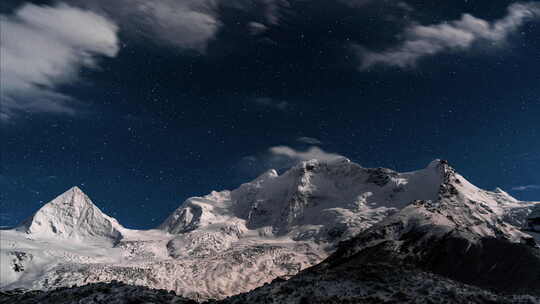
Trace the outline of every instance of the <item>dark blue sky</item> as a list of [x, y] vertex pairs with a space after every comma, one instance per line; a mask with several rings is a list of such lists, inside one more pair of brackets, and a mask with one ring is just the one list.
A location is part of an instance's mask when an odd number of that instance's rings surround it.
[[[272, 166], [283, 169], [306, 156], [301, 153], [317, 145], [321, 152], [341, 154], [366, 167], [387, 167], [401, 171], [420, 169], [436, 158], [446, 158], [461, 174], [480, 187], [491, 189], [499, 186], [522, 200], [540, 200], [540, 7], [538, 2], [488, 1], [444, 1], [433, 4], [422, 1], [239, 1], [233, 4], [217, 0], [217, 5], [201, 7], [167, 1], [160, 2], [176, 14], [158, 14], [159, 10], [138, 11], [97, 1], [42, 2], [21, 14], [28, 2], [14, 1], [1, 4], [2, 17], [13, 26], [2, 26], [2, 36], [23, 26], [51, 38], [43, 44], [66, 45], [65, 50], [79, 56], [56, 62], [63, 51], [44, 58], [74, 71], [38, 70], [43, 79], [24, 75], [25, 67], [9, 62], [2, 66], [2, 78], [17, 74], [17, 80], [2, 82], [2, 159], [0, 224], [13, 225], [74, 184], [80, 186], [100, 208], [128, 227], [150, 228], [157, 225], [186, 198], [216, 190], [234, 188]], [[34, 26], [56, 24], [58, 18], [37, 23], [46, 9], [53, 17], [57, 10], [87, 14], [114, 27], [116, 53], [102, 46], [107, 41], [76, 35], [81, 41], [64, 38], [76, 31], [77, 22], [61, 24], [61, 28]], [[6, 53], [16, 48], [8, 38], [2, 47], [2, 61], [25, 56]], [[276, 146], [285, 146], [296, 154], [276, 155]], [[28, 54], [29, 65], [42, 56], [41, 52]], [[30, 38], [24, 46], [46, 49]], [[93, 58], [90, 65], [78, 57]]]

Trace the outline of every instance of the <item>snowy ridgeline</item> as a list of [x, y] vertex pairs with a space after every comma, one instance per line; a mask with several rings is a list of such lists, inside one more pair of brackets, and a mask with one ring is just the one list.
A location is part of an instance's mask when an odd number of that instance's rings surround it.
[[[534, 247], [537, 234], [520, 230], [530, 224], [536, 203], [518, 201], [500, 189], [490, 192], [479, 189], [458, 174], [443, 161], [436, 160], [421, 170], [405, 173], [379, 168], [364, 168], [345, 159], [340, 159], [329, 162], [306, 161], [279, 176], [274, 169], [232, 191], [213, 192], [207, 196], [188, 199], [156, 229], [144, 231], [125, 229], [114, 219], [102, 213], [80, 189], [74, 187], [44, 206], [14, 230], [1, 231], [1, 269], [0, 288], [5, 291], [17, 288], [45, 289], [115, 280], [130, 284], [174, 291], [179, 295], [193, 299], [220, 299], [252, 290], [279, 277], [292, 277], [302, 270], [321, 262], [339, 248], [329, 260], [348, 257], [389, 242], [400, 248], [397, 259], [423, 259], [421, 255], [404, 254], [409, 250], [433, 255], [430, 242], [452, 236], [470, 243], [470, 247], [490, 239], [501, 240], [506, 243]], [[403, 248], [401, 240], [416, 235], [409, 248]]]

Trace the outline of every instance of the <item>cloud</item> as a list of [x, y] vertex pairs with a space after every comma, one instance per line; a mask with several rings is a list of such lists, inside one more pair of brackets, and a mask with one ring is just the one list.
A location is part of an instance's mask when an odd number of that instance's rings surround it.
[[322, 143], [319, 139], [311, 137], [300, 137], [296, 139], [298, 140], [297, 141], [302, 143], [314, 145], [321, 145]]
[[342, 155], [327, 152], [319, 148], [320, 147], [313, 146], [304, 151], [297, 150], [288, 146], [276, 146], [269, 149], [269, 153], [272, 158], [284, 158], [294, 163], [297, 163], [303, 161], [315, 159], [322, 161], [329, 161], [344, 157]]
[[288, 102], [281, 100], [277, 100], [272, 98], [266, 97], [260, 97], [255, 99], [254, 98], [254, 103], [260, 106], [274, 109], [284, 111], [288, 109], [290, 105]]
[[251, 34], [254, 35], [259, 35], [263, 33], [268, 30], [268, 27], [265, 25], [261, 23], [257, 22], [252, 22], [248, 23], [248, 28]]
[[312, 146], [304, 150], [300, 150], [287, 146], [274, 146], [269, 148], [264, 152], [257, 155], [250, 155], [242, 158], [237, 166], [242, 175], [246, 175], [255, 176], [269, 169], [285, 170], [294, 166], [303, 161], [315, 159], [322, 161], [330, 161], [342, 158], [345, 158], [341, 155], [325, 151], [316, 146]]
[[76, 0], [78, 4], [96, 11], [100, 11], [110, 16], [119, 23], [120, 27], [130, 35], [137, 36], [181, 48], [204, 51], [209, 40], [214, 37], [220, 25], [215, 10], [220, 1], [216, 0], [119, 0], [112, 1], [108, 0]]
[[536, 190], [540, 190], [540, 185], [525, 185], [521, 186], [517, 186], [512, 188], [513, 191], [521, 191]]
[[421, 25], [411, 26], [405, 30], [404, 40], [399, 46], [380, 52], [371, 52], [360, 46], [355, 46], [362, 58], [361, 69], [366, 69], [376, 65], [396, 66], [401, 68], [414, 67], [419, 59], [447, 51], [460, 51], [468, 49], [478, 42], [485, 42], [489, 45], [499, 45], [505, 42], [509, 35], [517, 30], [526, 22], [540, 17], [540, 3], [517, 3], [509, 6], [507, 16], [491, 23], [468, 14], [463, 14], [460, 20], [425, 26]]
[[0, 66], [0, 97], [2, 101], [2, 107], [0, 111], [0, 117], [3, 121], [10, 120], [20, 112], [52, 112], [73, 114], [75, 111], [72, 105], [74, 99], [55, 90], [59, 86], [68, 84], [78, 80], [79, 72], [82, 67], [96, 68], [98, 56], [115, 57], [119, 49], [116, 25], [100, 15], [63, 4], [52, 7], [26, 4], [10, 16], [0, 15], [0, 24], [1, 40], [0, 53], [1, 57]]

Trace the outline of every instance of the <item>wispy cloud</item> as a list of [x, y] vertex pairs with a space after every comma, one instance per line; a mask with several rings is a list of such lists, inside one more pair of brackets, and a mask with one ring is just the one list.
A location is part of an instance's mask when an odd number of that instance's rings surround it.
[[313, 145], [320, 145], [323, 143], [319, 139], [311, 137], [299, 137], [298, 139], [297, 137], [297, 141], [303, 143]]
[[328, 161], [344, 157], [338, 154], [327, 152], [318, 147], [313, 146], [304, 151], [294, 149], [288, 146], [277, 146], [269, 148], [269, 153], [272, 157], [279, 158], [285, 158], [293, 163], [297, 163], [303, 161], [315, 159], [323, 161]]
[[287, 102], [282, 100], [275, 99], [268, 97], [258, 97], [260, 98], [256, 98], [253, 100], [255, 104], [259, 106], [264, 107], [270, 108], [278, 110], [283, 111], [287, 110], [290, 106], [291, 105]]
[[79, 5], [99, 12], [103, 12], [112, 17], [128, 35], [136, 36], [153, 41], [161, 42], [174, 47], [204, 51], [209, 40], [214, 37], [220, 25], [215, 9], [221, 1], [215, 0], [118, 0], [113, 1], [107, 0], [73, 0]]
[[521, 185], [523, 186], [518, 186], [511, 188], [514, 191], [521, 191], [536, 190], [540, 190], [540, 185]]
[[0, 95], [2, 102], [2, 107], [0, 111], [0, 118], [4, 121], [11, 119], [21, 112], [51, 112], [73, 114], [72, 98], [56, 91], [57, 86], [68, 84], [78, 80], [79, 72], [82, 67], [97, 67], [97, 56], [115, 57], [119, 49], [116, 25], [105, 18], [92, 12], [62, 4], [54, 6], [39, 6], [27, 3], [11, 16], [0, 15], [0, 30], [2, 43], [0, 47], [1, 60]]
[[404, 34], [405, 38], [401, 45], [381, 52], [371, 52], [360, 46], [356, 47], [362, 59], [361, 69], [366, 69], [376, 65], [382, 65], [395, 66], [403, 68], [414, 67], [419, 59], [428, 56], [432, 56], [439, 53], [451, 51], [460, 51], [468, 49], [478, 42], [484, 42], [489, 46], [503, 44], [509, 35], [517, 30], [526, 22], [540, 17], [540, 4], [531, 2], [527, 3], [516, 3], [509, 6], [507, 16], [492, 23], [465, 13], [459, 20], [432, 25], [415, 25], [407, 28]]
[[316, 146], [311, 146], [304, 150], [297, 149], [287, 146], [274, 146], [269, 148], [264, 152], [257, 155], [250, 155], [242, 158], [237, 168], [244, 174], [254, 175], [259, 174], [269, 169], [284, 170], [296, 165], [300, 162], [315, 159], [322, 161], [331, 161], [336, 159], [343, 158], [343, 156], [339, 154], [326, 151]]

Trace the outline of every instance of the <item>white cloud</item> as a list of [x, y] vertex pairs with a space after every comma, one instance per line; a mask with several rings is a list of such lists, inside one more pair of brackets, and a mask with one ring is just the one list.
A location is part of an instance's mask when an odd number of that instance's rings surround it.
[[310, 147], [305, 151], [299, 151], [287, 146], [276, 146], [270, 148], [269, 152], [272, 157], [283, 158], [296, 163], [298, 162], [315, 159], [323, 161], [329, 161], [344, 157], [342, 155], [327, 152], [315, 146]]
[[323, 143], [319, 139], [311, 137], [300, 137], [296, 139], [298, 140], [297, 141], [302, 143], [314, 145], [320, 145]]
[[213, 38], [218, 29], [220, 24], [214, 11], [219, 1], [214, 0], [92, 0], [75, 0], [78, 4], [96, 11], [101, 11], [114, 18], [126, 33], [138, 36], [181, 48], [204, 51], [209, 40]]
[[305, 150], [297, 150], [288, 146], [275, 146], [267, 149], [265, 152], [258, 155], [251, 155], [243, 157], [238, 163], [237, 167], [241, 172], [242, 174], [257, 175], [269, 169], [286, 170], [296, 165], [301, 162], [316, 159], [322, 161], [330, 161], [343, 158], [345, 158], [338, 154], [325, 151], [316, 146], [312, 146]]
[[540, 3], [517, 3], [509, 6], [507, 16], [492, 23], [465, 13], [460, 20], [427, 26], [415, 25], [406, 29], [404, 42], [397, 47], [381, 52], [370, 52], [358, 46], [358, 51], [362, 57], [362, 70], [375, 65], [386, 65], [404, 68], [409, 67], [414, 67], [420, 58], [437, 54], [442, 52], [466, 50], [470, 48], [477, 42], [486, 42], [492, 45], [504, 43], [509, 35], [517, 30], [527, 21], [540, 17]]
[[103, 17], [91, 12], [61, 4], [52, 7], [27, 4], [10, 16], [0, 15], [0, 26], [1, 40], [0, 53], [1, 57], [0, 66], [0, 97], [2, 101], [2, 107], [0, 111], [0, 118], [5, 121], [10, 119], [19, 112], [43, 112], [74, 113], [71, 98], [54, 90], [59, 86], [68, 84], [78, 79], [79, 71], [82, 67], [96, 67], [96, 56], [115, 57], [118, 51], [117, 26]]
[[512, 188], [513, 191], [521, 191], [536, 190], [540, 190], [540, 185], [526, 185], [522, 186], [517, 186]]

